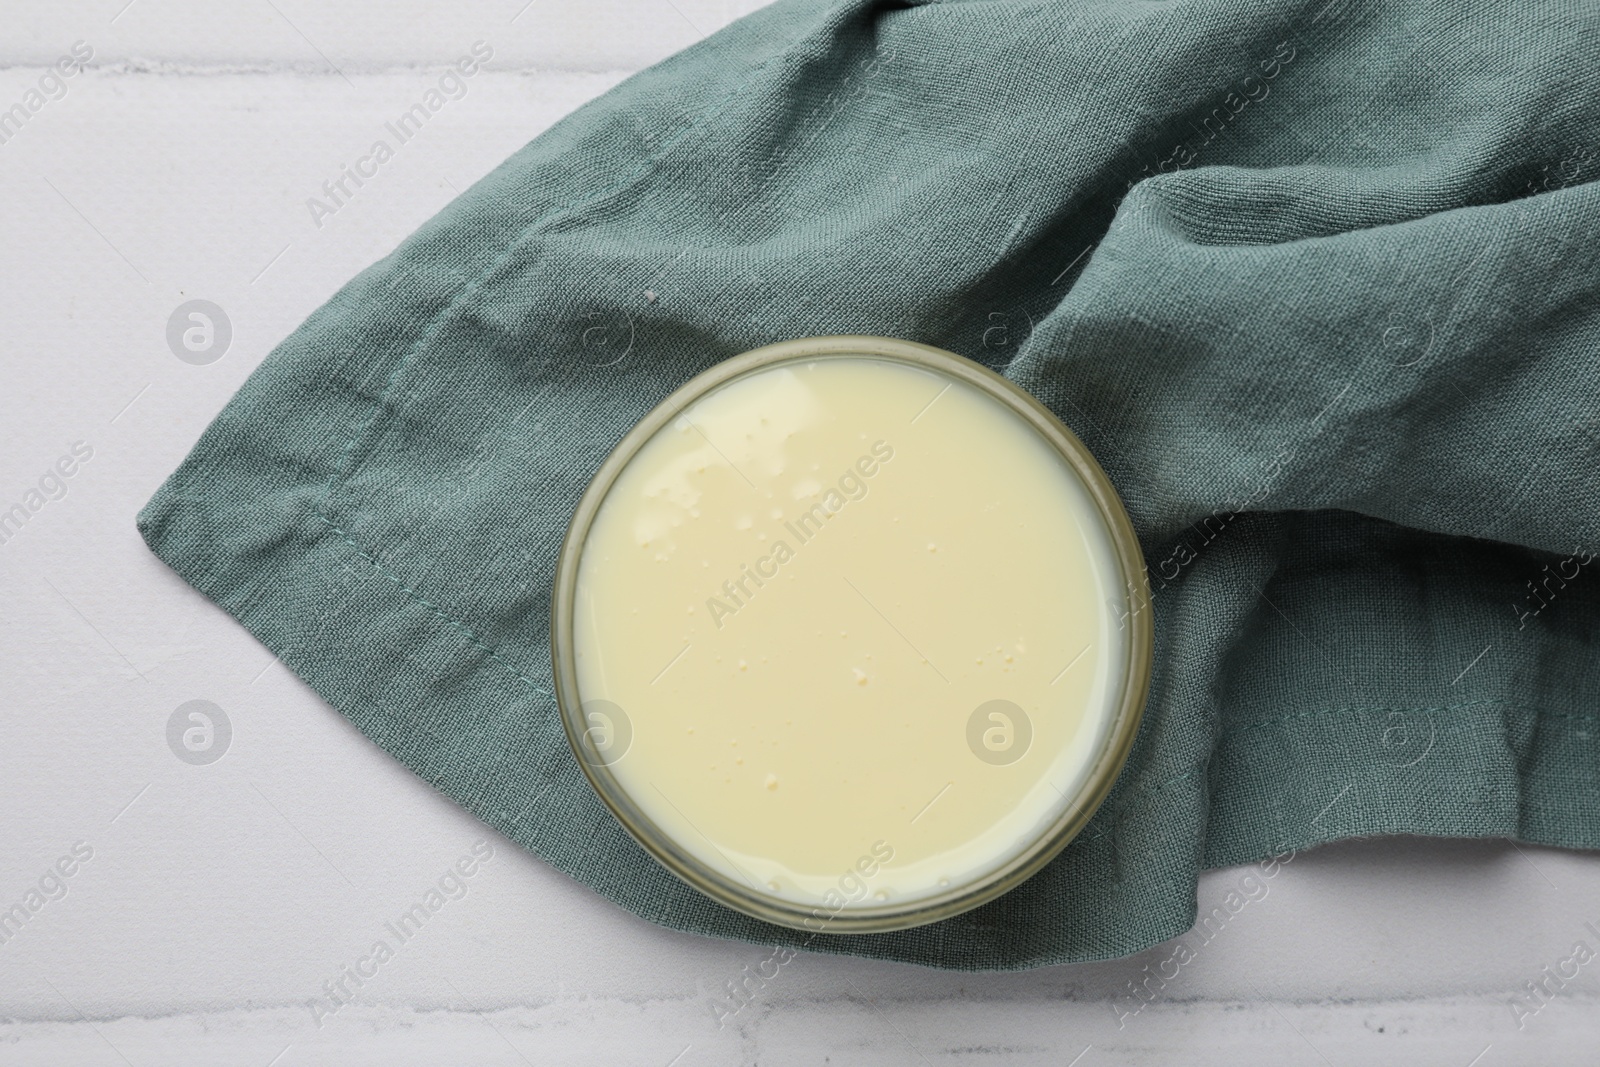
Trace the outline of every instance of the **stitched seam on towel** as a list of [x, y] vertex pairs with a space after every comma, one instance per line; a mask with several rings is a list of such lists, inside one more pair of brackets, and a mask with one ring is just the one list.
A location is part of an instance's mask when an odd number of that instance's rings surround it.
[[550, 693], [522, 672], [495, 649], [486, 644], [471, 628], [423, 596], [409, 585], [397, 574], [390, 570], [338, 525], [319, 512], [313, 511], [314, 515], [377, 571], [417, 603], [427, 608], [441, 619], [449, 623], [463, 634], [473, 646], [482, 651], [517, 678], [542, 695], [549, 697]]
[[788, 56], [789, 51], [780, 51], [753, 66], [742, 80], [702, 113], [687, 122], [681, 130], [664, 143], [629, 175], [575, 204], [564, 204], [529, 222], [490, 265], [459, 288], [440, 311], [429, 320], [411, 346], [397, 358], [372, 406], [372, 411], [346, 442], [328, 483], [320, 507], [331, 511], [336, 490], [355, 473], [358, 446], [370, 437], [388, 405], [394, 386], [422, 349], [438, 335], [460, 303], [479, 290], [532, 238], [547, 225], [564, 217], [574, 217], [611, 195], [637, 183], [651, 174], [665, 156], [702, 124], [720, 115], [740, 93], [748, 89], [752, 78], [771, 64]]
[[[1147, 789], [1139, 790], [1135, 796], [1145, 801], [1151, 800], [1168, 788], [1208, 771], [1215, 754], [1225, 746], [1233, 743], [1243, 734], [1304, 719], [1372, 712], [1429, 713], [1464, 708], [1487, 707], [1530, 712], [1545, 718], [1561, 720], [1600, 721], [1600, 715], [1559, 713], [1535, 706], [1495, 700], [1482, 700], [1428, 707], [1354, 706], [1321, 710], [1246, 724], [1221, 735], [1204, 763]], [[1084, 842], [1097, 840], [1114, 832], [1114, 825], [1081, 837]], [[1118, 814], [1127, 807], [1125, 802], [1117, 808]], [[1102, 809], [1110, 816], [1110, 809]]]
[[1477, 707], [1493, 707], [1531, 711], [1548, 718], [1561, 719], [1600, 720], [1600, 714], [1571, 714], [1552, 711], [1537, 706], [1499, 700], [1479, 700], [1434, 706], [1413, 707], [1393, 706], [1349, 706], [1323, 709], [1249, 723], [1227, 730], [1219, 736], [1217, 744], [1219, 748], [1241, 734], [1260, 729], [1310, 718], [1321, 718], [1333, 715], [1379, 712], [1394, 712], [1406, 714], [1430, 713]]

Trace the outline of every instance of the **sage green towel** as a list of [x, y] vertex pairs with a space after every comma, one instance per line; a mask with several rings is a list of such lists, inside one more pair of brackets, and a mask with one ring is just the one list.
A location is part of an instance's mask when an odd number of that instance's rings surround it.
[[[138, 520], [153, 551], [232, 614], [374, 741], [495, 829], [649, 921], [710, 935], [966, 969], [1014, 968], [1127, 954], [1184, 932], [1194, 920], [1196, 872], [1356, 834], [1500, 835], [1569, 848], [1600, 848], [1600, 263], [1600, 8], [1591, 3], [1334, 0], [890, 3], [783, 0], [630, 80], [541, 135], [314, 314], [250, 378]], [[1042, 873], [995, 903], [936, 925], [882, 936], [820, 936], [767, 926], [715, 905], [650, 861], [592, 794], [570, 754], [552, 701], [547, 628], [552, 571], [564, 526], [591, 473], [629, 427], [673, 388], [725, 357], [779, 339], [844, 332], [896, 336], [945, 347], [995, 367], [1048, 403], [1093, 449], [1126, 500], [1148, 557], [1157, 645], [1152, 694], [1132, 760], [1088, 830]]]

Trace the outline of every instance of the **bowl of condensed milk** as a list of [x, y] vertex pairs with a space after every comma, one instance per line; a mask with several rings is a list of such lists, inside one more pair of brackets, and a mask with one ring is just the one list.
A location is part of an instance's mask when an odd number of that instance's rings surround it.
[[878, 932], [935, 922], [993, 899], [1036, 872], [1080, 832], [1109, 790], [1134, 742], [1149, 683], [1152, 635], [1143, 556], [1118, 494], [1082, 442], [1036, 399], [985, 367], [937, 348], [886, 338], [843, 335], [777, 343], [721, 362], [668, 396], [617, 444], [577, 506], [559, 561], [551, 620], [557, 703], [575, 756], [598, 795], [642, 846], [671, 872], [721, 903], [766, 921], [831, 934]]

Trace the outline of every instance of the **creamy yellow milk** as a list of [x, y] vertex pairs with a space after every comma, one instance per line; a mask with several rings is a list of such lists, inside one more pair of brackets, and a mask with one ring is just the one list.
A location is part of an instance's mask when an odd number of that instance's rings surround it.
[[981, 880], [1028, 847], [1074, 803], [1115, 713], [1126, 638], [1112, 607], [1124, 594], [1110, 534], [1078, 476], [1041, 436], [1001, 402], [964, 382], [909, 364], [871, 357], [836, 356], [779, 364], [734, 380], [701, 397], [644, 445], [618, 476], [588, 531], [577, 570], [574, 628], [579, 695], [611, 774], [658, 829], [710, 867], [767, 896], [832, 913], [914, 902]]

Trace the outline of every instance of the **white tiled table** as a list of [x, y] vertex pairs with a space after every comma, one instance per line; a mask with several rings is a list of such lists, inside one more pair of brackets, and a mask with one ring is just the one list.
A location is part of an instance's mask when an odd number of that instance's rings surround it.
[[[239, 628], [148, 555], [131, 518], [257, 361], [338, 287], [558, 116], [753, 6], [686, 0], [311, 3], [307, 0], [38, 0], [0, 13], [0, 108], [18, 100], [76, 40], [94, 46], [92, 66], [0, 148], [5, 243], [0, 244], [0, 507], [25, 494], [76, 441], [94, 450], [52, 500], [0, 549], [0, 843], [0, 909], [19, 901], [55, 861], [83, 841], [93, 854], [0, 949], [0, 1064], [331, 1064], [943, 1064], [1005, 1059], [1053, 1066], [1172, 1062], [1538, 1064], [1600, 1060], [1600, 962], [1589, 965], [1520, 1030], [1511, 1003], [1582, 940], [1599, 951], [1600, 858], [1504, 844], [1373, 840], [1301, 855], [1186, 965], [1137, 1016], [1126, 993], [1172, 954], [1169, 947], [1110, 964], [977, 976], [803, 954], [720, 1029], [706, 994], [755, 966], [769, 951], [666, 932], [625, 913], [490, 834], [368, 743]], [[494, 46], [490, 68], [333, 216], [314, 222], [305, 202], [477, 39]], [[457, 857], [488, 836], [495, 857], [336, 1014], [318, 1020], [307, 1004]], [[175, 359], [164, 338], [168, 315], [195, 297], [221, 305], [234, 327], [227, 355], [203, 367]], [[166, 745], [171, 712], [194, 698], [216, 702], [233, 723], [227, 756], [208, 767], [185, 764]], [[1223, 870], [1202, 880], [1202, 909], [1217, 903], [1241, 875]]]

